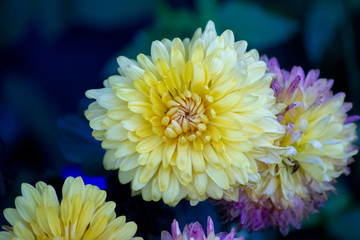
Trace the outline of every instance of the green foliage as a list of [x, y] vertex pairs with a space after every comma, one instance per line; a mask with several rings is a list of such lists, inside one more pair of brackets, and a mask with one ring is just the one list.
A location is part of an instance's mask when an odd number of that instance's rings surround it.
[[73, 3], [73, 7], [74, 15], [78, 22], [97, 28], [103, 29], [114, 29], [118, 27], [124, 26], [132, 26], [142, 21], [148, 14], [152, 12], [153, 7], [157, 0], [103, 0], [75, 0]]
[[5, 0], [0, 3], [0, 45], [4, 45], [7, 46], [16, 43], [21, 37], [25, 35], [31, 16], [31, 4], [26, 0]]
[[330, 231], [332, 236], [336, 239], [343, 240], [352, 240], [359, 239], [359, 234], [360, 212], [360, 207], [355, 208], [340, 214], [338, 217], [329, 219], [328, 228], [327, 226], [328, 231]]
[[234, 31], [237, 39], [244, 39], [249, 42], [250, 46], [261, 49], [272, 47], [284, 42], [289, 39], [292, 35], [298, 31], [298, 24], [295, 20], [286, 18], [273, 13], [257, 4], [243, 1], [236, 2], [229, 1], [231, 2], [225, 2], [219, 6], [218, 10], [223, 27], [224, 26]]
[[306, 48], [307, 53], [309, 57], [313, 62], [317, 62], [321, 61], [324, 54], [327, 49], [333, 42], [335, 35], [344, 22], [345, 13], [344, 10], [343, 2], [339, 0], [316, 0], [309, 8], [306, 15], [305, 28], [304, 40]]

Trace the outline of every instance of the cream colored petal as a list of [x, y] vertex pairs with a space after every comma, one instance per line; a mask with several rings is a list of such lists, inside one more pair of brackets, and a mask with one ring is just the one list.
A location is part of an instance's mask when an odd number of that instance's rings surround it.
[[[152, 87], [156, 86], [153, 84], [156, 83], [158, 78], [159, 79], [160, 79], [160, 75], [158, 74], [155, 66], [151, 59], [143, 54], [139, 54], [137, 57], [137, 60], [140, 66], [146, 71], [144, 75], [144, 79], [148, 85], [148, 86]], [[152, 81], [150, 82], [146, 80], [146, 75], [150, 76], [149, 75], [149, 74], [153, 76], [152, 79], [153, 79], [156, 81]]]
[[228, 177], [223, 169], [218, 169], [214, 167], [210, 164], [208, 164], [206, 168], [206, 172], [210, 178], [214, 181], [214, 183], [223, 189], [229, 189], [229, 181]]
[[203, 153], [194, 149], [191, 149], [190, 152], [191, 156], [191, 160], [192, 166], [195, 172], [198, 173], [204, 173], [205, 171], [205, 162], [204, 158]]
[[208, 195], [210, 197], [214, 199], [221, 199], [223, 196], [223, 189], [217, 185], [210, 179], [209, 179], [206, 190], [206, 192]]
[[162, 197], [162, 193], [159, 187], [157, 178], [153, 178], [151, 182], [151, 191], [152, 201], [159, 201], [161, 198]]
[[138, 154], [133, 154], [131, 155], [123, 157], [120, 163], [119, 168], [122, 171], [128, 171], [133, 169], [139, 166], [138, 161]]
[[139, 79], [143, 79], [144, 73], [145, 71], [141, 68], [138, 66], [132, 64], [125, 66], [125, 76], [129, 78], [130, 80], [135, 81]]
[[[211, 21], [210, 20], [207, 24], [201, 37], [205, 42], [207, 46], [217, 37], [217, 35], [214, 23]], [[194, 36], [195, 38], [195, 33]]]
[[43, 204], [46, 209], [48, 208], [52, 208], [56, 211], [54, 212], [58, 212], [59, 208], [59, 203], [55, 190], [52, 186], [48, 185], [45, 189], [42, 195], [43, 199]]
[[159, 167], [158, 178], [157, 177], [159, 187], [161, 192], [165, 192], [168, 188], [170, 183], [170, 179], [171, 171], [170, 167], [165, 168], [161, 167]]
[[165, 46], [162, 42], [158, 41], [154, 41], [152, 44], [151, 49], [151, 56], [154, 63], [156, 63], [158, 59], [162, 59], [164, 61], [168, 64], [169, 64], [169, 53]]
[[206, 173], [201, 173], [203, 174], [194, 174], [194, 181], [195, 187], [199, 194], [201, 195], [205, 194], [205, 193], [207, 186], [208, 181], [208, 177]]
[[189, 146], [187, 142], [184, 144], [182, 144], [178, 143], [177, 146], [176, 150], [177, 150], [176, 164], [180, 171], [184, 171], [186, 167], [188, 161], [190, 161], [188, 158], [188, 156]]
[[34, 220], [36, 215], [36, 210], [37, 206], [32, 202], [28, 202], [24, 197], [20, 196], [17, 196], [15, 200], [15, 205], [17, 210], [20, 215], [26, 222], [30, 222]]
[[6, 208], [3, 212], [5, 218], [10, 224], [11, 225], [13, 226], [17, 221], [19, 222], [23, 222], [23, 220], [21, 216], [18, 211], [14, 208]]
[[116, 238], [115, 236], [114, 240], [131, 240], [135, 233], [136, 233], [137, 229], [137, 225], [133, 222], [128, 222], [119, 229], [117, 231]]
[[[32, 240], [36, 240], [35, 237], [31, 231], [26, 228], [27, 227], [22, 226], [20, 222], [16, 222], [13, 229], [15, 235], [20, 239]], [[17, 238], [12, 238], [15, 239]]]
[[173, 204], [178, 196], [179, 192], [179, 184], [174, 175], [171, 175], [170, 180], [170, 182], [168, 190], [164, 192], [163, 197], [164, 203], [169, 204]]
[[234, 46], [236, 50], [238, 56], [240, 56], [244, 54], [247, 48], [247, 44], [248, 45], [246, 41], [238, 41], [236, 42], [235, 42]]
[[151, 112], [152, 112], [152, 104], [148, 102], [134, 101], [130, 101], [128, 105], [129, 108], [133, 113], [144, 114]]
[[135, 168], [129, 171], [124, 172], [120, 171], [118, 173], [118, 178], [121, 184], [126, 184], [133, 180], [135, 176], [135, 174], [137, 170], [137, 168]]
[[158, 166], [161, 162], [163, 158], [163, 154], [162, 156], [164, 146], [162, 145], [164, 144], [161, 144], [152, 151], [150, 153], [149, 158], [148, 156], [147, 166], [149, 169], [158, 168]]
[[136, 151], [140, 153], [142, 153], [149, 152], [153, 150], [162, 143], [162, 139], [159, 136], [155, 135], [146, 138], [139, 142], [136, 148]]
[[121, 142], [115, 152], [114, 155], [115, 158], [119, 158], [130, 155], [136, 152], [136, 146], [137, 144], [132, 142], [128, 140], [126, 140]]

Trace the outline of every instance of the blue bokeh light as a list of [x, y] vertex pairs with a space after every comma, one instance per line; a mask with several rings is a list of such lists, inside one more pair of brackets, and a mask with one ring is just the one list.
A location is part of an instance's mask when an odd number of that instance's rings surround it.
[[85, 184], [89, 184], [97, 186], [102, 190], [105, 190], [107, 187], [107, 183], [105, 178], [100, 176], [87, 176], [82, 173], [82, 170], [80, 166], [72, 165], [68, 165], [61, 170], [61, 177], [65, 179], [70, 176], [75, 178], [77, 177], [81, 177], [83, 180]]

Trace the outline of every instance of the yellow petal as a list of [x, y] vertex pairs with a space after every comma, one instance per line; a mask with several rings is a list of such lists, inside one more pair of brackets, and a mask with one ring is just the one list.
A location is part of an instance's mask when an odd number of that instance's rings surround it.
[[182, 144], [178, 143], [177, 146], [177, 152], [176, 163], [179, 170], [184, 171], [186, 167], [187, 163], [190, 159], [188, 159], [188, 153], [189, 147], [188, 143]]
[[170, 183], [170, 179], [171, 169], [169, 167], [165, 168], [161, 167], [159, 168], [158, 179], [158, 184], [161, 192], [165, 192], [168, 188]]
[[152, 43], [151, 50], [151, 54], [152, 60], [155, 64], [156, 63], [158, 59], [162, 59], [164, 61], [168, 64], [169, 62], [169, 55], [168, 51], [163, 43], [159, 41], [155, 41]]
[[129, 108], [133, 113], [144, 114], [152, 111], [152, 104], [147, 102], [135, 101], [130, 101], [128, 105]]
[[157, 147], [162, 143], [162, 141], [161, 137], [155, 135], [146, 138], [140, 141], [137, 146], [136, 149], [137, 152], [142, 153], [149, 152], [153, 150]]
[[205, 193], [208, 181], [207, 178], [207, 174], [203, 173], [201, 174], [195, 174], [194, 177], [194, 182], [196, 190], [198, 191], [200, 195], [206, 194]]
[[228, 177], [223, 169], [218, 169], [214, 167], [210, 164], [208, 164], [206, 168], [206, 172], [210, 178], [214, 181], [214, 183], [223, 189], [229, 189], [229, 181]]
[[114, 141], [123, 141], [127, 139], [127, 134], [128, 130], [124, 128], [122, 124], [121, 123], [119, 124], [114, 125], [107, 130], [105, 136], [107, 140]]
[[194, 171], [198, 173], [204, 173], [205, 171], [205, 162], [204, 158], [203, 153], [194, 149], [191, 149], [190, 153], [191, 155], [191, 161]]

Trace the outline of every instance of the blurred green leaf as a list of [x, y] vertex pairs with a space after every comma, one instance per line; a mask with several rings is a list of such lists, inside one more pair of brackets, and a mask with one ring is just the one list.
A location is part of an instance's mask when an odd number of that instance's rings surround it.
[[245, 2], [224, 2], [219, 5], [218, 10], [220, 15], [220, 19], [224, 26], [225, 26], [233, 31], [237, 40], [246, 40], [253, 47], [260, 49], [268, 48], [279, 44], [290, 38], [294, 33], [298, 31], [298, 23], [294, 20], [277, 15], [263, 8], [259, 5], [255, 3]]
[[40, 27], [40, 31], [44, 37], [48, 39], [53, 40], [57, 38], [64, 31], [67, 26], [70, 17], [69, 14], [70, 10], [69, 10], [65, 0], [54, 0], [50, 1], [46, 0], [37, 0], [37, 8], [35, 14], [36, 20]]
[[311, 5], [306, 14], [305, 28], [304, 39], [306, 52], [312, 62], [317, 62], [321, 61], [325, 51], [330, 45], [334, 41], [334, 37], [337, 32], [339, 28], [343, 24], [345, 15], [344, 10], [344, 6], [340, 0], [317, 0]]
[[354, 199], [352, 194], [346, 186], [340, 181], [335, 185], [337, 194], [332, 194], [332, 193], [328, 196], [328, 200], [324, 202], [324, 206], [319, 209], [319, 213], [309, 214], [309, 220], [303, 220], [302, 224], [302, 228], [306, 228], [315, 227], [321, 224], [328, 223], [329, 219], [336, 218], [353, 204]]
[[331, 218], [329, 222], [326, 227], [327, 231], [335, 238], [341, 240], [352, 240], [359, 239], [360, 214], [360, 206], [357, 207], [352, 209], [335, 218]]
[[320, 208], [320, 213], [321, 211], [327, 214], [327, 217], [333, 218], [334, 217], [342, 212], [344, 212], [353, 202], [354, 201], [352, 193], [349, 190], [343, 183], [339, 181], [337, 184], [335, 184], [336, 189], [337, 193], [336, 195], [332, 194], [330, 194], [328, 199], [325, 203], [325, 206], [322, 208]]
[[205, 24], [209, 20], [217, 21], [216, 10], [217, 3], [216, 5], [217, 0], [196, 0], [195, 3], [199, 12], [202, 23]]
[[358, 11], [358, 10], [360, 7], [360, 0], [351, 0], [347, 1], [349, 2], [350, 9], [354, 11]]
[[323, 219], [324, 213], [323, 215], [322, 210], [320, 207], [319, 213], [309, 214], [309, 215], [308, 219], [303, 219], [301, 224], [301, 228], [310, 228], [315, 227], [321, 224]]
[[8, 45], [15, 44], [22, 36], [26, 34], [26, 32], [31, 16], [32, 9], [31, 5], [31, 1], [27, 0], [5, 0], [0, 2], [0, 45]]
[[104, 29], [111, 29], [116, 28], [120, 26], [132, 26], [140, 22], [147, 16], [152, 13], [156, 0], [101, 0], [103, 1], [95, 0], [77, 0], [73, 2], [74, 6], [74, 11], [75, 15], [81, 23], [97, 28]]
[[200, 15], [195, 12], [185, 8], [181, 9], [173, 9], [166, 1], [162, 1], [158, 6], [157, 17], [152, 27], [147, 30], [147, 32], [151, 38], [160, 40], [164, 38], [168, 38], [181, 37], [179, 38], [189, 37], [200, 25]]

